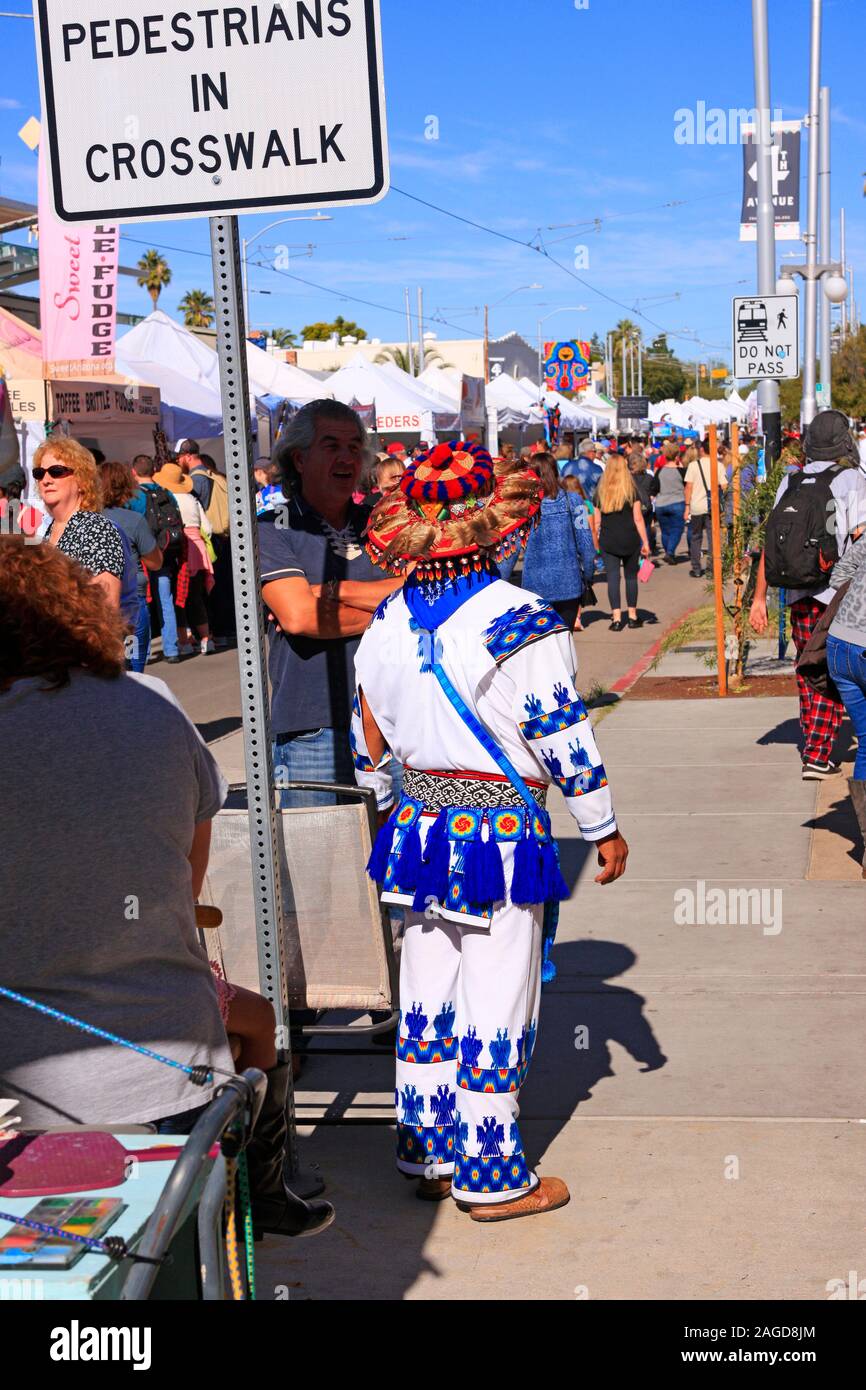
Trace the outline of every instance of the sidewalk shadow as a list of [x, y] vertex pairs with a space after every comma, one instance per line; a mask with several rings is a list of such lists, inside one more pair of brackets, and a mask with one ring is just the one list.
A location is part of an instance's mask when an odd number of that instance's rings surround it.
[[859, 867], [863, 857], [863, 841], [852, 802], [849, 796], [845, 783], [840, 781], [837, 798], [823, 813], [803, 822], [805, 828], [827, 830], [838, 838], [849, 841], [848, 855]]
[[521, 1100], [521, 1118], [527, 1122], [526, 1140], [531, 1148], [531, 1161], [539, 1160], [584, 1101], [588, 1101], [599, 1084], [614, 1076], [610, 1043], [620, 1044], [645, 1072], [660, 1069], [667, 1060], [644, 1013], [645, 999], [626, 987], [606, 982], [630, 970], [638, 957], [627, 945], [613, 941], [582, 940], [562, 943], [554, 949], [553, 958], [557, 968], [557, 982], [543, 992], [537, 1047]]
[[801, 736], [799, 720], [795, 717], [781, 722], [756, 739], [756, 745], [761, 746], [768, 746], [780, 744], [796, 745], [800, 742]]

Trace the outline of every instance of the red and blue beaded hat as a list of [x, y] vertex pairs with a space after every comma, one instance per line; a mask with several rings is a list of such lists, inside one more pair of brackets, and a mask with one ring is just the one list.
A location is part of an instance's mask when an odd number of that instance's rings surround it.
[[536, 474], [492, 458], [488, 451], [476, 441], [454, 441], [429, 449], [408, 467], [396, 491], [382, 500], [375, 508], [368, 527], [368, 552], [375, 563], [397, 575], [413, 562], [419, 577], [448, 577], [483, 569], [488, 562], [502, 559], [524, 544], [541, 508], [541, 484]]

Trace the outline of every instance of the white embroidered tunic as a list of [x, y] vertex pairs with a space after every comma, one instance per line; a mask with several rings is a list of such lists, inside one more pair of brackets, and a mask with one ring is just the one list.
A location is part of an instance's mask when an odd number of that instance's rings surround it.
[[[439, 663], [457, 692], [526, 783], [546, 786], [556, 781], [585, 840], [599, 840], [617, 829], [610, 790], [586, 711], [575, 687], [576, 665], [572, 637], [559, 615], [538, 596], [499, 580], [482, 584], [430, 634], [414, 620], [403, 590], [399, 590], [380, 607], [363, 638], [355, 659], [357, 684], [392, 754], [407, 767], [421, 772], [474, 773], [503, 784], [502, 769], [469, 728], [449, 700], [432, 669], [431, 658]], [[434, 914], [467, 925], [489, 926], [495, 904], [480, 905], [466, 898], [463, 872], [467, 844], [474, 839], [497, 841], [508, 889], [503, 904], [509, 903], [516, 846], [533, 825], [533, 815], [513, 799], [507, 810], [493, 798], [489, 810], [461, 806], [458, 788], [447, 828], [450, 855], [447, 899], [424, 906]], [[425, 806], [422, 793], [403, 798], [394, 815], [395, 831], [381, 900], [419, 908], [413, 885], [400, 882], [401, 836], [416, 823], [423, 845], [439, 809]], [[358, 784], [375, 789], [380, 810], [392, 803], [391, 783], [383, 761], [374, 769], [366, 745], [357, 697], [351, 735]], [[536, 835], [544, 838], [535, 817]]]

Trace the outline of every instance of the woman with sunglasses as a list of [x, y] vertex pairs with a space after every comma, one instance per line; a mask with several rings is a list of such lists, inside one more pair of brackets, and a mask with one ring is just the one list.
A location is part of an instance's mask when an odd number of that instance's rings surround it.
[[119, 606], [125, 566], [124, 548], [117, 527], [102, 514], [103, 504], [98, 470], [93, 455], [79, 442], [70, 438], [55, 437], [48, 440], [38, 450], [34, 458], [33, 476], [39, 487], [40, 497], [52, 521], [45, 534], [45, 541], [89, 570], [114, 606]]

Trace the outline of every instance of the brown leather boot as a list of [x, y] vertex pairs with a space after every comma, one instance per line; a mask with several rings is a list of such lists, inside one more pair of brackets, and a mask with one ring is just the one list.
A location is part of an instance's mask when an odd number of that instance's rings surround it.
[[546, 1177], [541, 1179], [537, 1187], [527, 1194], [513, 1201], [494, 1204], [473, 1204], [469, 1206], [471, 1219], [478, 1222], [493, 1222], [507, 1220], [549, 1212], [564, 1206], [570, 1201], [570, 1194], [564, 1181], [555, 1177]]

